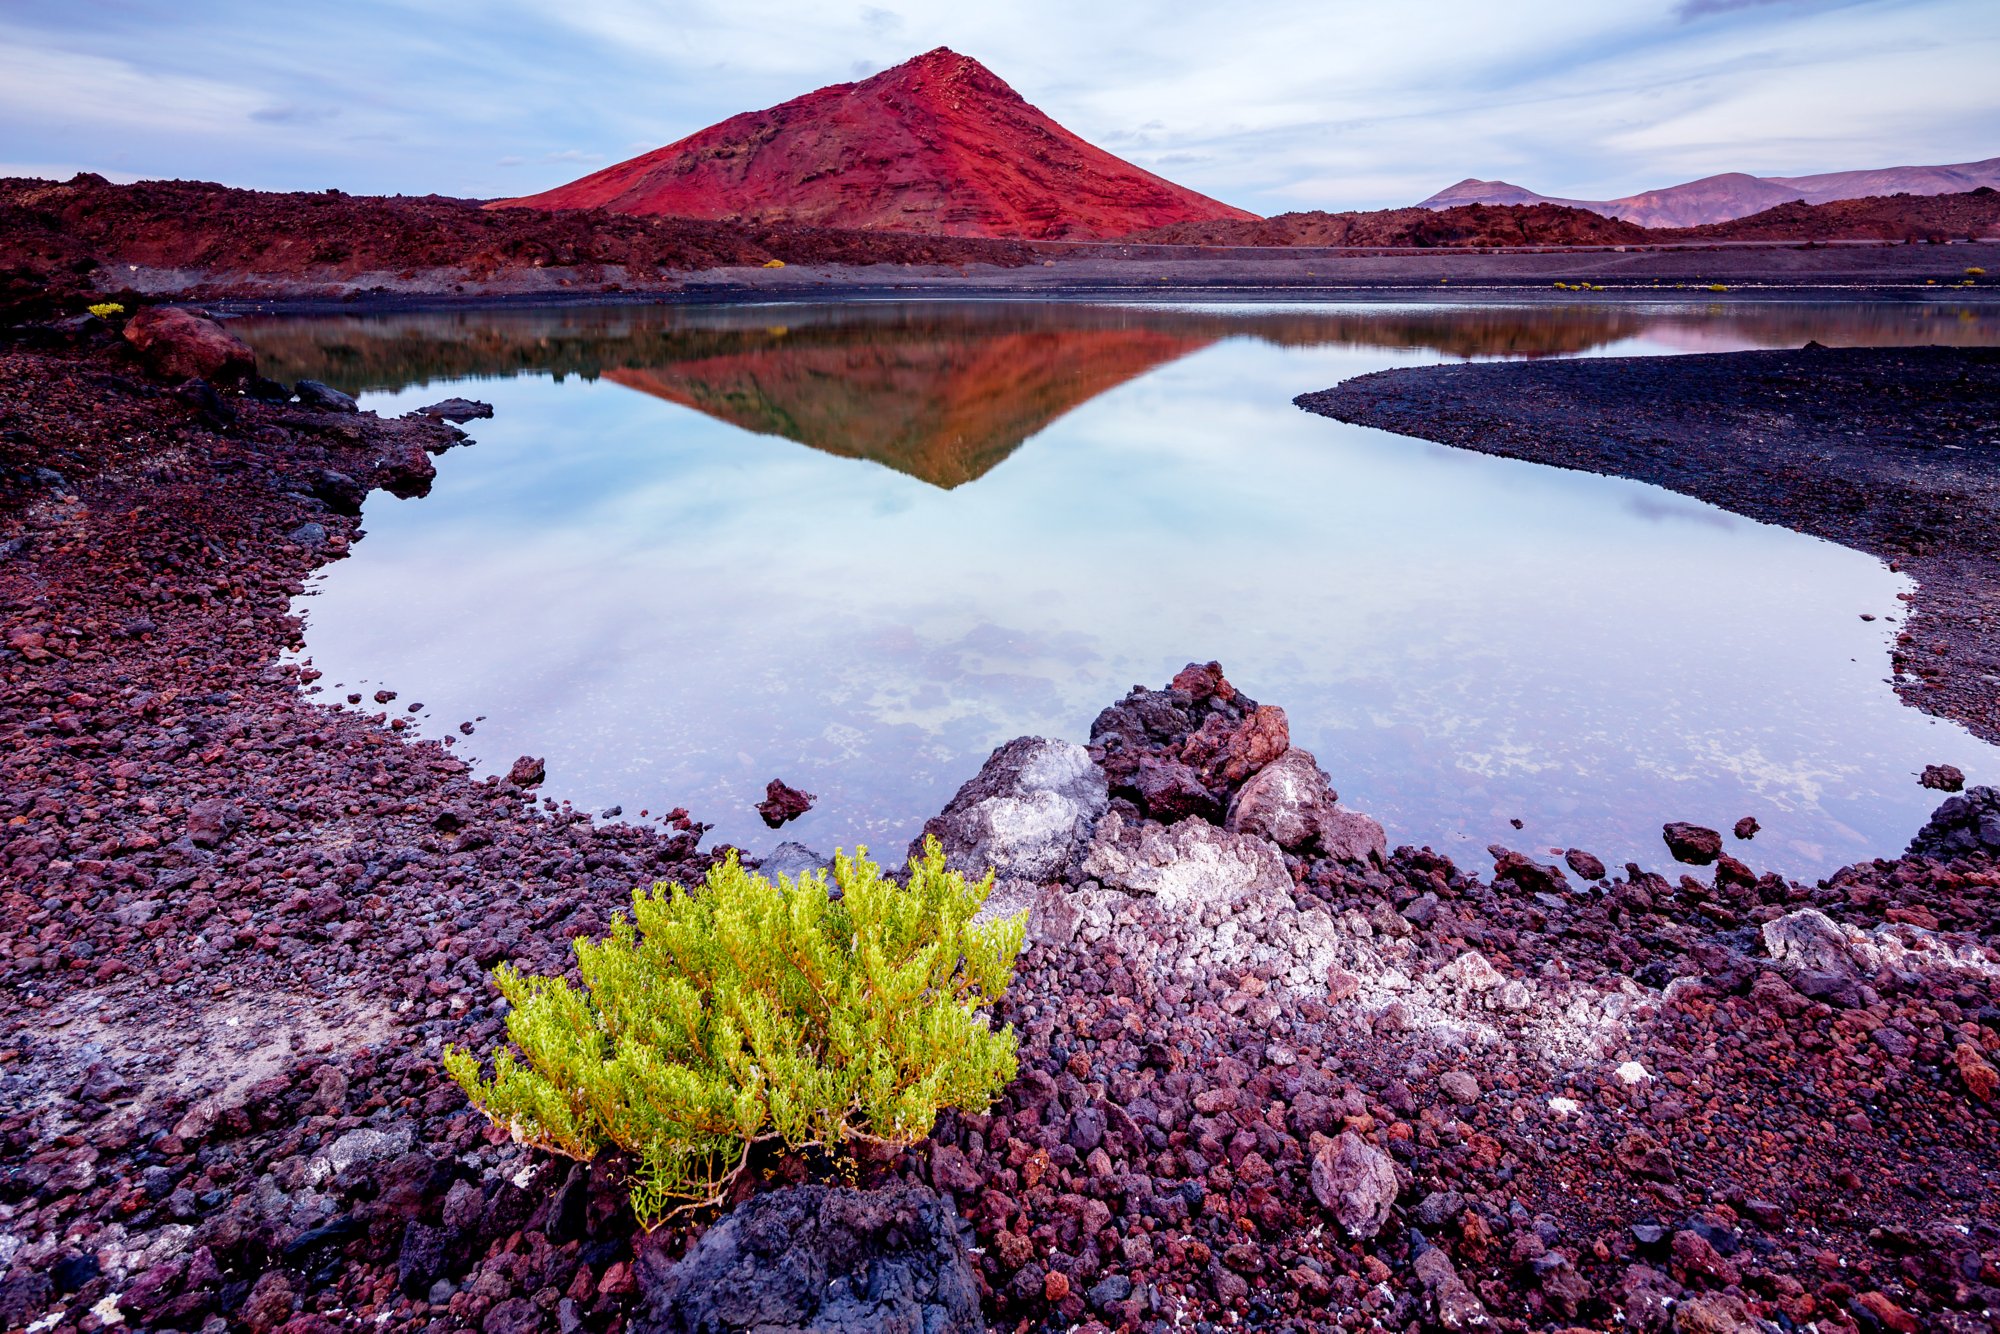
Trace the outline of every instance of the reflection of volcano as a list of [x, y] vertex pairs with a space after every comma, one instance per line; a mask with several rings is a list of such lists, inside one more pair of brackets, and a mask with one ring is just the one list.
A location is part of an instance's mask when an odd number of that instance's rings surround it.
[[1213, 337], [1130, 328], [997, 331], [984, 336], [927, 337], [916, 329], [900, 337], [841, 344], [812, 341], [794, 345], [781, 330], [772, 330], [766, 346], [648, 368], [607, 370], [604, 379], [695, 409], [749, 431], [780, 436], [838, 456], [871, 460], [946, 489], [977, 479], [1006, 458], [1016, 447], [1073, 408], [1158, 366], [1209, 344]]

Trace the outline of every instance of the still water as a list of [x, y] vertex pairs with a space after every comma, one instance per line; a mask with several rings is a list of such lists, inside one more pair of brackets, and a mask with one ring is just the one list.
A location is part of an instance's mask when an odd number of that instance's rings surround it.
[[[1861, 303], [1703, 306], [1112, 305], [986, 302], [598, 308], [243, 321], [271, 375], [328, 380], [386, 416], [455, 394], [493, 403], [472, 444], [443, 455], [428, 498], [367, 500], [364, 540], [302, 599], [307, 649], [333, 699], [386, 687], [424, 705], [415, 725], [491, 773], [524, 753], [547, 757], [546, 793], [594, 810], [687, 807], [721, 839], [757, 851], [792, 837], [823, 850], [865, 842], [891, 858], [999, 742], [1027, 732], [1084, 740], [1096, 711], [1135, 683], [1160, 684], [1188, 660], [1218, 659], [1247, 694], [1287, 708], [1295, 742], [1315, 752], [1347, 803], [1381, 818], [1393, 843], [1428, 844], [1477, 864], [1489, 842], [1665, 863], [1658, 826], [1676, 818], [1722, 827], [1753, 813], [1767, 831], [1736, 850], [1756, 867], [1805, 876], [1901, 848], [1936, 800], [1912, 777], [1925, 763], [1958, 763], [1974, 781], [2000, 777], [1994, 749], [1901, 704], [1884, 679], [1910, 582], [1871, 557], [1631, 482], [1481, 456], [1304, 414], [1291, 398], [1369, 371], [1472, 357], [1659, 354], [1821, 344], [2000, 343], [2000, 315], [1990, 309]], [[819, 795], [811, 814], [773, 835], [751, 809], [773, 776]]]

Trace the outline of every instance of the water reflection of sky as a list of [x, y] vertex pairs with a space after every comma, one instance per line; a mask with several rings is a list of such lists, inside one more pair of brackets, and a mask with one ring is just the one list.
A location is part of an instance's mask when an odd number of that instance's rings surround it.
[[[370, 498], [364, 543], [320, 580], [306, 606], [308, 649], [327, 681], [423, 701], [426, 735], [485, 716], [461, 750], [491, 772], [524, 752], [548, 757], [548, 793], [591, 807], [688, 807], [722, 838], [758, 849], [789, 836], [823, 847], [866, 842], [892, 854], [1000, 742], [1026, 731], [1083, 739], [1095, 712], [1134, 683], [1158, 684], [1189, 659], [1219, 658], [1243, 690], [1288, 709], [1295, 741], [1315, 751], [1347, 802], [1381, 817], [1393, 842], [1429, 843], [1477, 861], [1484, 845], [1576, 846], [1659, 864], [1661, 820], [1764, 823], [1748, 861], [1802, 875], [1900, 848], [1934, 802], [1911, 777], [1926, 762], [1957, 762], [1975, 777], [1996, 771], [1991, 749], [1900, 704], [1883, 679], [1907, 581], [1869, 557], [1637, 484], [1469, 454], [1303, 414], [1291, 397], [1372, 370], [1441, 359], [1426, 347], [1367, 347], [1350, 305], [1331, 346], [1223, 336], [1074, 407], [976, 480], [952, 488], [738, 427], [600, 379], [467, 379], [367, 397], [385, 415], [458, 391], [494, 403], [495, 419], [470, 424], [478, 444], [443, 456], [428, 499]], [[750, 808], [774, 775], [819, 794], [817, 809], [779, 836], [765, 831]], [[1590, 351], [1661, 352], [1688, 343], [1684, 319], [1662, 339], [1622, 326]], [[1702, 331], [1704, 348], [1758, 343], [1738, 325]], [[1822, 343], [1843, 342], [1839, 307], [1808, 323]]]

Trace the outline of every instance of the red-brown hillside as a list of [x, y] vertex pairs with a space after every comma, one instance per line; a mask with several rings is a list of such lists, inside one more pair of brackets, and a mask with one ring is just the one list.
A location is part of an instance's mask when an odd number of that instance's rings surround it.
[[1140, 169], [1080, 139], [1051, 120], [978, 62], [941, 47], [858, 83], [829, 86], [767, 110], [741, 114], [674, 143], [543, 193], [488, 206], [552, 209], [601, 208], [616, 212], [766, 223], [779, 222], [981, 237], [1102, 239], [1185, 221], [1255, 217]]

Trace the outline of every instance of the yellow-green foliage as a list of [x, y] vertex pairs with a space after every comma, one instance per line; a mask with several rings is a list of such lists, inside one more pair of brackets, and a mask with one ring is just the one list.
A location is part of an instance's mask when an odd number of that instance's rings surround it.
[[100, 318], [107, 318], [125, 313], [125, 308], [121, 303], [113, 302], [104, 302], [90, 305], [86, 308], [89, 313]]
[[444, 1066], [486, 1115], [521, 1141], [584, 1160], [608, 1143], [634, 1156], [634, 1210], [649, 1229], [672, 1211], [719, 1198], [759, 1140], [833, 1149], [861, 1137], [903, 1146], [925, 1137], [943, 1107], [983, 1108], [1016, 1074], [1016, 1035], [990, 1027], [987, 1012], [1008, 987], [1025, 935], [1025, 918], [973, 923], [992, 887], [992, 875], [974, 886], [947, 868], [935, 839], [912, 860], [907, 887], [883, 878], [861, 848], [853, 859], [837, 854], [832, 876], [842, 895], [832, 899], [824, 871], [772, 883], [741, 868], [734, 856], [711, 871], [698, 894], [665, 883], [635, 892], [631, 918], [617, 914], [605, 939], [574, 941], [582, 987], [500, 966], [492, 978], [509, 1003], [508, 1034], [525, 1060], [502, 1048], [487, 1079], [473, 1053], [447, 1046]]

